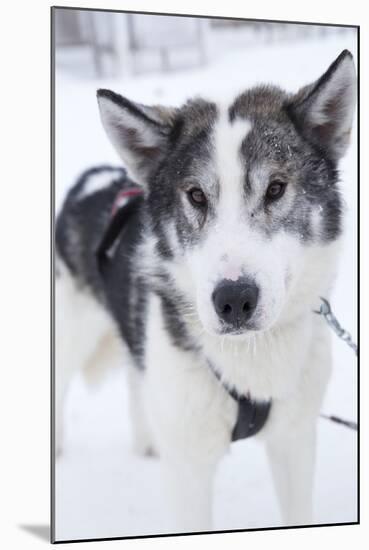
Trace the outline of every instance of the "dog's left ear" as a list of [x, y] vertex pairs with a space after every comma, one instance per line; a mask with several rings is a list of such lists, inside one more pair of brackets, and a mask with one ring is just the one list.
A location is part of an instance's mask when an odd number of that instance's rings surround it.
[[301, 133], [325, 153], [332, 161], [337, 162], [345, 153], [349, 143], [353, 115], [356, 102], [356, 75], [352, 55], [348, 50], [344, 50], [323, 75], [314, 83], [301, 89], [293, 98], [287, 107], [291, 116]]
[[102, 123], [108, 136], [124, 163], [133, 179], [139, 184], [145, 184], [150, 174], [164, 157], [174, 114], [176, 109], [156, 106], [151, 107], [135, 103], [110, 90], [102, 89], [97, 91], [98, 101]]

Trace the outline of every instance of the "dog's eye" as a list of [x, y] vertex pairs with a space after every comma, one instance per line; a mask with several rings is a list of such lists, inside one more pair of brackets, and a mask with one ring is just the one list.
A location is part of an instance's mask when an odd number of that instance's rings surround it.
[[201, 189], [200, 188], [192, 187], [187, 193], [190, 202], [193, 206], [202, 208], [206, 206], [207, 204], [207, 200], [205, 195]]
[[286, 185], [287, 184], [283, 182], [278, 180], [273, 180], [269, 185], [266, 194], [266, 198], [271, 201], [277, 200], [278, 199], [282, 197], [285, 191]]

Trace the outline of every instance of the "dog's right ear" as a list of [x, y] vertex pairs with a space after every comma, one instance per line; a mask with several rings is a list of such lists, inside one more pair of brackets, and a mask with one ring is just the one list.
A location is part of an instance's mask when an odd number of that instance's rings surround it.
[[97, 92], [98, 101], [102, 123], [108, 136], [127, 168], [131, 176], [137, 183], [145, 185], [149, 176], [165, 155], [175, 109], [156, 106], [147, 106], [132, 102], [112, 91], [100, 88]]

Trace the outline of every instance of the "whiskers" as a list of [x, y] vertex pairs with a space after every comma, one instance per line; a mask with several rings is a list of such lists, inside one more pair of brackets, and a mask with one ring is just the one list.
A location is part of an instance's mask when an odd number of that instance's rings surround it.
[[264, 355], [266, 351], [272, 354], [275, 352], [276, 330], [269, 330], [264, 332], [253, 332], [245, 333], [245, 335], [234, 336], [230, 335], [223, 335], [215, 336], [214, 339], [218, 347], [221, 354], [227, 353], [233, 356], [236, 361], [241, 360], [243, 356], [248, 356], [253, 359], [257, 356], [258, 352], [263, 352]]

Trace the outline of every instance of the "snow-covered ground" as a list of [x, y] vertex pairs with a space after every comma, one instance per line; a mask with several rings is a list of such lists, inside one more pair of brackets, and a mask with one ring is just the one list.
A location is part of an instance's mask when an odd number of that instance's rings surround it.
[[[112, 367], [98, 386], [88, 386], [81, 375], [76, 375], [68, 395], [65, 412], [66, 434], [65, 452], [56, 463], [56, 536], [57, 540], [139, 535], [165, 532], [166, 516], [160, 481], [160, 460], [152, 458], [139, 458], [132, 453], [124, 368], [117, 355], [111, 359]], [[146, 75], [111, 81], [81, 80], [62, 71], [57, 71], [56, 88], [56, 199], [58, 208], [65, 192], [80, 172], [91, 165], [119, 161], [104, 133], [99, 120], [95, 96], [96, 87], [109, 87], [137, 101], [151, 103], [178, 104], [194, 94], [223, 98], [258, 82], [272, 82], [292, 91], [317, 78], [344, 48], [350, 49], [356, 57], [356, 39], [354, 31], [301, 41], [244, 47], [220, 48], [208, 65], [179, 72]], [[217, 530], [267, 527], [277, 525], [280, 519], [276, 500], [262, 447], [251, 439], [235, 443], [219, 467], [216, 479], [215, 500], [215, 526]], [[351, 431], [322, 419], [319, 423], [318, 447], [315, 495], [315, 517], [317, 523], [351, 522], [357, 520], [357, 435]], [[339, 274], [332, 301], [337, 317], [356, 339], [356, 283], [357, 277], [356, 244], [357, 149], [354, 129], [354, 138], [348, 154], [342, 163], [342, 188], [347, 204], [347, 224], [346, 241]], [[356, 420], [357, 394], [357, 365], [352, 351], [334, 336], [334, 371], [323, 408], [324, 412]]]

